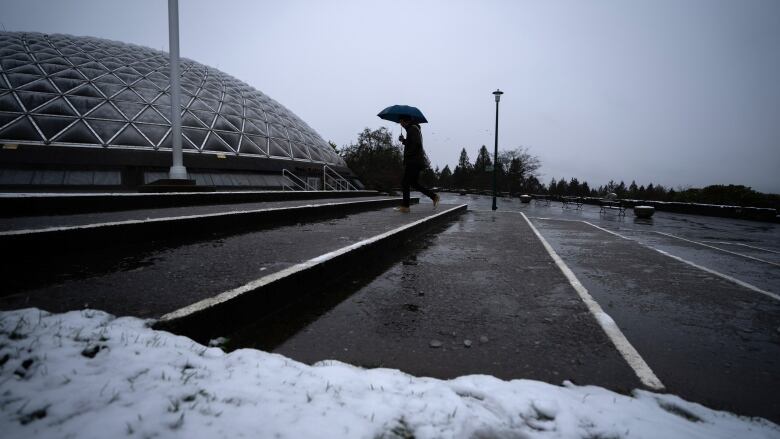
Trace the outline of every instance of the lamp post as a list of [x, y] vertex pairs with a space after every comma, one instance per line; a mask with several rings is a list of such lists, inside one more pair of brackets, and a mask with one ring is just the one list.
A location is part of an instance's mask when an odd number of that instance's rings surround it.
[[178, 13], [178, 0], [168, 0], [169, 14], [169, 41], [170, 71], [171, 116], [172, 156], [173, 156], [172, 165], [169, 171], [169, 178], [172, 179], [182, 180], [187, 179], [187, 171], [183, 164], [181, 125], [181, 93], [179, 73], [179, 36]]
[[495, 135], [494, 161], [493, 166], [493, 192], [492, 209], [493, 211], [497, 210], [496, 197], [497, 199], [497, 172], [498, 162], [497, 158], [498, 136], [498, 122], [499, 106], [500, 98], [503, 92], [498, 89], [492, 93], [495, 96], [496, 108]]

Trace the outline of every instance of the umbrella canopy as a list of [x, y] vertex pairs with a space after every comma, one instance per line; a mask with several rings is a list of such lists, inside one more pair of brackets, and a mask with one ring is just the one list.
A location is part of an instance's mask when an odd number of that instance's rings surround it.
[[408, 118], [414, 123], [427, 123], [428, 121], [419, 109], [415, 107], [404, 105], [393, 105], [382, 110], [377, 116], [383, 119], [394, 122], [399, 122], [402, 117]]

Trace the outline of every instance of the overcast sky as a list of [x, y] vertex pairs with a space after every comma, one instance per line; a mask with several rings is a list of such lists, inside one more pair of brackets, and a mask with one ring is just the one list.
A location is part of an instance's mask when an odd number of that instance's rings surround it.
[[[382, 108], [397, 103], [418, 106], [431, 123], [423, 126], [425, 146], [433, 165], [454, 167], [463, 146], [473, 161], [481, 144], [493, 151], [495, 104], [492, 93], [497, 87], [505, 92], [500, 104], [499, 150], [525, 146], [542, 160], [542, 180], [576, 177], [598, 187], [611, 179], [687, 187], [714, 184], [744, 184], [765, 192], [780, 191], [780, 0], [517, 1], [400, 0], [388, 1], [358, 0], [210, 1], [180, 0], [181, 55], [210, 65], [250, 84], [289, 108], [325, 138], [341, 146], [353, 142], [363, 128], [389, 127], [397, 137], [400, 127], [375, 117]], [[166, 0], [88, 1], [0, 0], [0, 24], [7, 31], [33, 31], [102, 37], [168, 50]]]

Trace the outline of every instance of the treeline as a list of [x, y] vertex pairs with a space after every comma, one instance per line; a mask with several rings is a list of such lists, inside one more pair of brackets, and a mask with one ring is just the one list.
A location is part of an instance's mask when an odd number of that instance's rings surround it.
[[[399, 186], [403, 168], [403, 147], [392, 139], [392, 135], [388, 129], [382, 127], [375, 130], [365, 128], [358, 136], [357, 142], [347, 145], [340, 149], [331, 144], [345, 161], [348, 167], [357, 175], [367, 188], [383, 191], [391, 191]], [[453, 171], [447, 164], [443, 169], [431, 168], [429, 161], [420, 178], [421, 183], [426, 186], [452, 189], [461, 188], [476, 190], [492, 190], [494, 165], [492, 155], [484, 145], [478, 149], [476, 159], [472, 163], [465, 148], [461, 150], [458, 163]], [[539, 181], [537, 172], [541, 164], [538, 157], [531, 155], [526, 148], [520, 147], [512, 150], [504, 150], [499, 152], [496, 170], [496, 180], [498, 191], [515, 194], [524, 193], [539, 193], [546, 188]]]
[[562, 178], [557, 181], [554, 177], [542, 193], [551, 195], [564, 196], [580, 196], [603, 197], [610, 193], [616, 194], [618, 198], [654, 201], [677, 202], [760, 207], [780, 209], [780, 195], [774, 194], [765, 194], [742, 185], [712, 185], [702, 188], [673, 189], [651, 183], [646, 186], [636, 184], [635, 180], [627, 186], [623, 181], [617, 183], [611, 181], [606, 185], [593, 188], [585, 181], [579, 182], [577, 178], [572, 178], [568, 181]]
[[[529, 153], [527, 148], [520, 147], [512, 150], [499, 151], [496, 178], [498, 191], [513, 195], [524, 194], [540, 194], [560, 196], [581, 196], [602, 197], [614, 192], [618, 198], [654, 201], [680, 202], [761, 207], [780, 209], [780, 194], [763, 194], [743, 185], [713, 185], [702, 188], [679, 188], [675, 189], [658, 184], [638, 185], [635, 181], [628, 185], [622, 181], [618, 183], [612, 181], [594, 188], [586, 181], [580, 181], [576, 178], [554, 178], [546, 185], [540, 182], [538, 171], [541, 165], [539, 158]], [[340, 148], [331, 144], [367, 188], [390, 192], [399, 187], [403, 169], [403, 147], [394, 140], [389, 130], [382, 127], [375, 130], [365, 128], [358, 136], [357, 142]], [[454, 170], [448, 166], [432, 169], [429, 162], [419, 179], [425, 186], [456, 190], [468, 190], [487, 191], [492, 190], [493, 169], [494, 165], [490, 151], [483, 145], [477, 151], [475, 161], [471, 161], [466, 149], [462, 148]]]

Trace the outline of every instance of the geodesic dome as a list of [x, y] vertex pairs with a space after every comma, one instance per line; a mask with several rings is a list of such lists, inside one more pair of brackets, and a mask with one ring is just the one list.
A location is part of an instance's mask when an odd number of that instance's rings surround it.
[[[171, 148], [169, 63], [167, 53], [145, 47], [97, 38], [35, 33], [0, 32], [0, 143], [16, 143], [118, 149], [164, 150]], [[344, 162], [314, 130], [289, 110], [253, 87], [223, 72], [188, 59], [181, 58], [182, 113], [182, 143], [185, 152], [288, 160], [345, 167]]]

